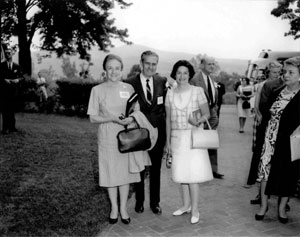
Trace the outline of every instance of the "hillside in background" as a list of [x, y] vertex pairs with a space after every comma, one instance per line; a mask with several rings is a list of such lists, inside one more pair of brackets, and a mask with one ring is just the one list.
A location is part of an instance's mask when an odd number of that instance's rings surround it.
[[[172, 69], [173, 64], [177, 61], [181, 59], [190, 60], [198, 54], [205, 54], [205, 52], [195, 52], [195, 55], [187, 53], [179, 52], [170, 52], [153, 49], [145, 46], [137, 45], [128, 45], [120, 47], [112, 48], [109, 53], [113, 53], [119, 55], [123, 59], [124, 65], [124, 76], [126, 76], [130, 70], [133, 65], [139, 63], [141, 53], [146, 50], [152, 50], [156, 52], [160, 57], [157, 71], [162, 75], [169, 76]], [[44, 58], [40, 64], [38, 62], [38, 54], [43, 55], [47, 52], [38, 52], [36, 51], [32, 53], [32, 60], [34, 64], [33, 72], [36, 73], [42, 69], [47, 69], [51, 66], [58, 76], [63, 76], [61, 65], [62, 67], [62, 59], [56, 58], [57, 57], [53, 54], [51, 58]], [[219, 63], [221, 70], [230, 73], [234, 72], [244, 76], [247, 65], [248, 60], [238, 59], [231, 59], [215, 58]], [[101, 51], [94, 49], [90, 52], [91, 56], [91, 60], [93, 64], [90, 68], [90, 74], [96, 79], [100, 78], [100, 75], [103, 70], [102, 67], [102, 63], [104, 58], [108, 52]], [[76, 67], [79, 72], [81, 68], [80, 65], [85, 61], [80, 60], [78, 56], [71, 56], [70, 58], [72, 63], [75, 62]]]

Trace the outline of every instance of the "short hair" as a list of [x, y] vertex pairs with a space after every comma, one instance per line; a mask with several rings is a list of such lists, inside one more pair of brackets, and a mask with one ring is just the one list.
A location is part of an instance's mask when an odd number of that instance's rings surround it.
[[106, 70], [106, 65], [108, 61], [115, 60], [119, 61], [121, 65], [121, 69], [123, 70], [123, 62], [121, 58], [121, 57], [118, 56], [114, 54], [109, 54], [104, 58], [103, 65], [103, 69]]
[[245, 80], [247, 85], [251, 84], [250, 83], [250, 79], [247, 77], [241, 77], [240, 81], [241, 79], [241, 81]]
[[293, 57], [288, 59], [284, 61], [284, 65], [291, 65], [297, 67], [300, 73], [300, 56], [295, 56], [297, 57]]
[[202, 59], [201, 57], [200, 64], [203, 64], [209, 60], [215, 61], [213, 62], [216, 63], [216, 62], [215, 58], [206, 56], [205, 55]]
[[173, 79], [176, 79], [176, 73], [178, 69], [180, 66], [184, 66], [188, 68], [189, 74], [189, 80], [194, 77], [195, 71], [191, 63], [186, 60], [180, 60], [176, 62], [173, 67], [172, 71], [170, 75]]
[[145, 57], [149, 56], [153, 56], [157, 57], [158, 61], [159, 59], [159, 58], [158, 54], [150, 50], [146, 50], [148, 51], [144, 51], [141, 55], [141, 62], [144, 62]]
[[266, 78], [270, 77], [269, 76], [270, 70], [274, 68], [277, 68], [282, 69], [282, 64], [275, 60], [272, 60], [274, 61], [269, 62], [267, 66], [266, 67], [265, 71], [263, 72]]

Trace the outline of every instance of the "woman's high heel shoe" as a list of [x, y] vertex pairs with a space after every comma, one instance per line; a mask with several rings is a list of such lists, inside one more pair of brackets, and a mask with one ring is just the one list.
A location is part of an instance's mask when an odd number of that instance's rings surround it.
[[268, 206], [264, 214], [263, 215], [255, 214], [255, 219], [258, 221], [260, 221], [264, 219], [264, 217], [268, 210]]
[[130, 217], [126, 219], [121, 218], [122, 223], [125, 224], [129, 224], [131, 221]]
[[278, 213], [278, 219], [280, 223], [286, 224], [288, 222], [288, 218], [286, 216], [285, 218], [280, 216]]
[[200, 214], [198, 211], [197, 216], [193, 216], [192, 214], [191, 220], [191, 224], [195, 224], [199, 222]]
[[112, 224], [116, 224], [118, 222], [118, 218], [110, 218], [109, 216], [109, 223]]
[[182, 215], [186, 213], [190, 213], [191, 211], [191, 207], [187, 208], [189, 209], [183, 210], [179, 209], [172, 213], [174, 214], [171, 215], [175, 216], [179, 216]]

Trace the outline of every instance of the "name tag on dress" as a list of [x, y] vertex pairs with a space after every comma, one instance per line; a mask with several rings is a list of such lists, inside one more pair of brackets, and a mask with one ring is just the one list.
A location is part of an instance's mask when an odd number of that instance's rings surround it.
[[163, 104], [163, 96], [161, 96], [157, 98], [157, 103], [158, 105]]
[[130, 96], [129, 92], [127, 91], [120, 91], [120, 98], [123, 98], [128, 99]]

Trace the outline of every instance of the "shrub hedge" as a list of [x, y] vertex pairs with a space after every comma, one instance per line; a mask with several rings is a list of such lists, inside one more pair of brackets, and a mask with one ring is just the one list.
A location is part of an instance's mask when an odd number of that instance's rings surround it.
[[[103, 82], [101, 81], [96, 81], [92, 79], [82, 79], [78, 77], [73, 78], [62, 78], [51, 83], [47, 82], [47, 91], [49, 96], [47, 101], [43, 102], [44, 103], [39, 102], [39, 96], [37, 93], [37, 86], [33, 80], [29, 80], [23, 85], [22, 92], [20, 97], [22, 102], [21, 106], [25, 112], [40, 112], [53, 113], [65, 115], [70, 116], [87, 117], [87, 110], [91, 88]], [[236, 104], [236, 99], [235, 92], [228, 91], [223, 97], [223, 104]]]

